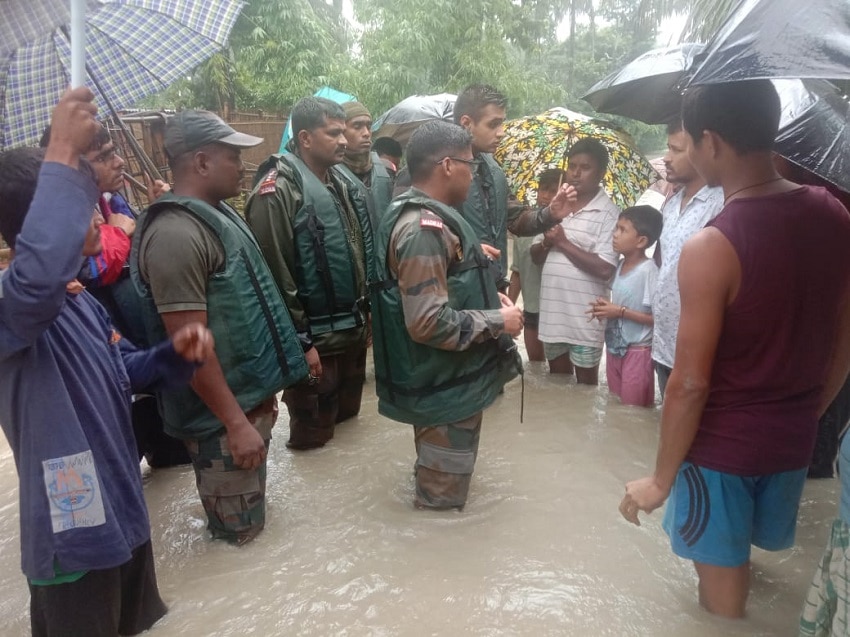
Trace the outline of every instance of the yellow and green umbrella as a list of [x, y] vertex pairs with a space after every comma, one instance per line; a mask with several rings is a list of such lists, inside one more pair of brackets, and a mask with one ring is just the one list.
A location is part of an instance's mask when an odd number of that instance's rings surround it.
[[597, 139], [608, 149], [610, 166], [603, 180], [603, 188], [617, 206], [624, 208], [632, 205], [649, 186], [660, 178], [647, 159], [637, 150], [631, 137], [612, 123], [590, 117], [561, 108], [553, 108], [540, 115], [525, 117], [506, 123], [506, 134], [494, 155], [506, 174], [510, 186], [517, 198], [530, 204], [535, 204], [538, 175], [545, 170], [557, 168], [566, 169], [568, 149], [578, 140], [585, 137]]

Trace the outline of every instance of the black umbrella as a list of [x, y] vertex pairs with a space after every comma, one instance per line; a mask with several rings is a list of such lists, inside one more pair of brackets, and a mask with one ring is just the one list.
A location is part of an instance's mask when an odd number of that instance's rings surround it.
[[393, 138], [404, 147], [411, 135], [418, 126], [427, 121], [438, 119], [451, 122], [456, 95], [447, 93], [433, 95], [413, 95], [403, 100], [391, 108], [379, 117], [372, 126], [374, 140], [384, 136]]
[[850, 104], [845, 96], [840, 93], [835, 86], [825, 80], [773, 80], [782, 102], [782, 117], [775, 147], [775, 151], [787, 159], [834, 184], [846, 192], [850, 192]]
[[707, 84], [752, 79], [797, 78], [850, 79], [850, 0], [741, 0], [733, 12], [720, 28], [698, 60], [689, 84]]
[[685, 43], [677, 46], [654, 49], [643, 54], [594, 85], [583, 98], [599, 112], [620, 115], [652, 124], [664, 124], [676, 119], [680, 116], [681, 96], [678, 85], [693, 62], [695, 56], [703, 50], [704, 45], [695, 43]]

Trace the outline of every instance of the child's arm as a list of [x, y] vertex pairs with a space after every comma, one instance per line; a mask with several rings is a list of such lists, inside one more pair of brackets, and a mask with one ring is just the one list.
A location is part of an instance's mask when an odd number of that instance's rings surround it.
[[590, 304], [591, 309], [586, 312], [591, 318], [603, 319], [621, 319], [633, 321], [642, 325], [651, 326], [654, 324], [653, 315], [628, 308], [623, 305], [616, 305], [607, 300], [599, 296], [595, 301]]
[[507, 295], [513, 303], [516, 303], [521, 291], [521, 281], [519, 272], [514, 269], [511, 273]]

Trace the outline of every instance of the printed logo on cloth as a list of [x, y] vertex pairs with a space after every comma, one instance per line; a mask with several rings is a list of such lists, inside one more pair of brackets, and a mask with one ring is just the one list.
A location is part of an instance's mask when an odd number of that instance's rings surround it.
[[421, 216], [420, 221], [420, 228], [429, 228], [437, 230], [442, 230], [444, 225], [442, 220], [438, 218]]
[[105, 515], [101, 491], [93, 456], [90, 450], [76, 454], [48, 460], [42, 462], [46, 492], [49, 500], [52, 527], [54, 534], [75, 528], [99, 526], [105, 523]]
[[275, 187], [277, 176], [277, 171], [275, 167], [268, 172], [266, 176], [263, 180], [260, 185], [259, 192], [260, 195], [265, 195], [273, 193], [275, 191]]

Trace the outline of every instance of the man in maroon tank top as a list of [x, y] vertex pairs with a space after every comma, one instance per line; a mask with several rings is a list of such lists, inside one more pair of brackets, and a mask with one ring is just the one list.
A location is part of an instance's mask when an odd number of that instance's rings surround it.
[[655, 473], [627, 484], [620, 510], [626, 519], [638, 525], [638, 511], [651, 512], [668, 499], [664, 522], [674, 553], [696, 563], [700, 603], [713, 613], [729, 617], [743, 617], [749, 587], [751, 546], [780, 551], [793, 545], [797, 510], [814, 444], [818, 419], [845, 381], [850, 364], [850, 214], [823, 188], [800, 186], [781, 177], [772, 166], [771, 152], [779, 121], [779, 99], [770, 81], [750, 81], [699, 87], [685, 95], [682, 120], [689, 137], [689, 159], [708, 184], [722, 186], [725, 198], [723, 211], [683, 246], [678, 271], [682, 309], [674, 367], [665, 396]]

